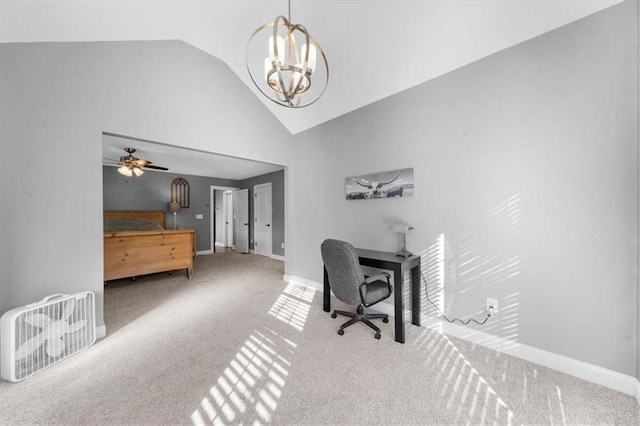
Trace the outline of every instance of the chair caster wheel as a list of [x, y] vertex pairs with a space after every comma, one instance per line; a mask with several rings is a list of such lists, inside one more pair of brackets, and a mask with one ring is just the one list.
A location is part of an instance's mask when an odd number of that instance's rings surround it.
[[337, 333], [340, 335], [343, 335], [344, 334], [344, 330], [343, 329], [339, 329]]
[[380, 333], [376, 333], [374, 336], [376, 340], [377, 339], [379, 340], [381, 338], [381, 334]]
[[386, 318], [383, 318], [383, 322], [386, 323], [390, 322], [389, 321], [388, 317], [384, 317]]
[[336, 318], [337, 316], [337, 314], [336, 313], [332, 313], [331, 316], [332, 318]]

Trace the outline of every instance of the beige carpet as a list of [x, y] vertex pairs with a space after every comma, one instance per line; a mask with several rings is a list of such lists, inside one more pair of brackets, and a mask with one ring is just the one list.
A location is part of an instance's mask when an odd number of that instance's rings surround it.
[[89, 349], [18, 384], [0, 383], [0, 424], [110, 425], [291, 424], [601, 424], [640, 425], [640, 410], [632, 397], [423, 328], [407, 325], [407, 342], [404, 346], [393, 341], [393, 322], [382, 324], [382, 340], [374, 340], [372, 331], [360, 323], [347, 329], [343, 337], [335, 333], [343, 318], [333, 319], [322, 311], [322, 294], [303, 287], [289, 286], [282, 281], [283, 263], [262, 257], [228, 252], [196, 258], [195, 279], [187, 280], [182, 272], [141, 277], [137, 281], [123, 280], [109, 284], [105, 294], [105, 319], [109, 336]]

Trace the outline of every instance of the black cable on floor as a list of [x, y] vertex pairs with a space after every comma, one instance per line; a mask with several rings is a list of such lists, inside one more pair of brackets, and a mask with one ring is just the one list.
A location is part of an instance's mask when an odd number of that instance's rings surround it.
[[425, 295], [427, 300], [436, 310], [440, 316], [450, 323], [457, 321], [467, 326], [471, 321], [479, 325], [484, 325], [488, 320], [491, 316], [491, 313], [487, 313], [485, 318], [482, 322], [476, 321], [478, 320], [472, 318], [467, 320], [466, 321], [458, 318], [455, 318], [451, 320], [439, 309], [437, 305], [432, 302], [429, 297], [427, 281], [421, 271], [421, 276], [423, 281], [425, 285]]

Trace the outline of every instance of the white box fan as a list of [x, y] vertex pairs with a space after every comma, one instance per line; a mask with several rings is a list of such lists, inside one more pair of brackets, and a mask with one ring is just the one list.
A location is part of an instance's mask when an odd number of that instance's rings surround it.
[[0, 318], [1, 344], [1, 368], [0, 375], [3, 379], [14, 382], [22, 380], [45, 368], [55, 364], [92, 345], [96, 341], [95, 320], [95, 295], [88, 291], [69, 295], [57, 294], [49, 296], [38, 302], [8, 311]]

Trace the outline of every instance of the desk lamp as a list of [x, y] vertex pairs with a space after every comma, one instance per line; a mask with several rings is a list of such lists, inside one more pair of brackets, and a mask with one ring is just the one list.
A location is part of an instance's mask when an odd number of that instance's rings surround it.
[[173, 213], [174, 230], [178, 229], [177, 228], [177, 222], [176, 224], [177, 216], [177, 212], [180, 211], [180, 203], [175, 201], [173, 201], [169, 203], [169, 212]]
[[408, 257], [413, 254], [406, 249], [406, 233], [414, 229], [414, 227], [408, 224], [404, 223], [394, 224], [387, 228], [393, 232], [402, 234], [402, 244], [401, 248], [398, 252], [394, 253], [398, 256]]

